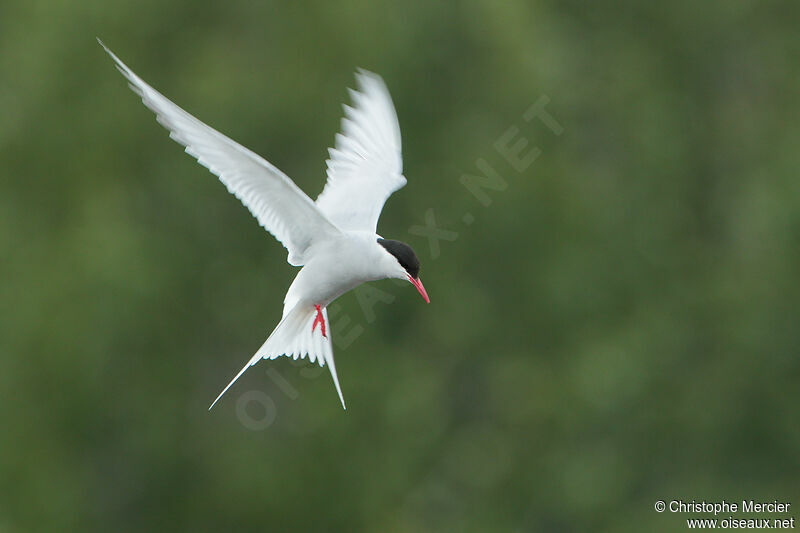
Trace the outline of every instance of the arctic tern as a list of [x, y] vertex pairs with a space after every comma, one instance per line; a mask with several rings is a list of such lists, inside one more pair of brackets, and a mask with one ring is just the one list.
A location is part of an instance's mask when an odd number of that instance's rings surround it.
[[285, 174], [261, 157], [208, 126], [173, 103], [141, 79], [98, 39], [144, 104], [156, 114], [158, 122], [169, 130], [171, 138], [185, 147], [185, 151], [210, 170], [250, 211], [262, 227], [272, 234], [288, 251], [288, 263], [301, 268], [285, 295], [282, 319], [261, 347], [211, 404], [209, 411], [246, 370], [262, 359], [274, 359], [280, 356], [308, 359], [322, 366], [327, 364], [342, 406], [346, 409], [334, 362], [330, 325], [326, 308], [335, 299], [364, 282], [390, 278], [404, 279], [410, 282], [429, 304], [429, 297], [419, 277], [420, 263], [410, 245], [399, 241], [385, 239], [376, 233], [377, 222], [385, 202], [391, 194], [404, 186], [408, 180], [402, 175], [401, 140], [397, 116], [388, 91], [381, 77], [360, 68], [356, 74], [357, 90], [349, 90], [354, 105], [345, 105], [340, 134], [335, 135], [335, 147], [330, 149], [327, 164], [327, 181], [320, 195], [314, 202]]

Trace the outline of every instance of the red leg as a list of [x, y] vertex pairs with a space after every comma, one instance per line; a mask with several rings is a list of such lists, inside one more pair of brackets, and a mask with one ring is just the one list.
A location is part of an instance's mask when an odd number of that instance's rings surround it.
[[316, 317], [312, 326], [312, 334], [315, 329], [318, 323], [320, 324], [323, 337], [327, 338], [326, 331], [326, 326], [323, 314], [320, 305], [315, 305], [317, 313]]

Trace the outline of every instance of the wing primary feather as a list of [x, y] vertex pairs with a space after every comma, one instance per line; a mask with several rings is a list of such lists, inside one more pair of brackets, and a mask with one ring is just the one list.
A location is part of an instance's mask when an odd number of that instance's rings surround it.
[[289, 253], [289, 262], [297, 267], [305, 263], [304, 252], [316, 242], [337, 236], [341, 232], [297, 185], [272, 164], [199, 120], [172, 102], [141, 79], [98, 38], [99, 43], [114, 61], [117, 68], [128, 81], [132, 90], [141, 97], [144, 104], [156, 114], [157, 121], [169, 130], [171, 138], [185, 147], [185, 151], [216, 175], [229, 191], [245, 205], [265, 229], [276, 237], [286, 248]]
[[317, 199], [316, 204], [335, 225], [344, 230], [376, 232], [378, 219], [388, 197], [407, 183], [402, 173], [401, 141], [398, 120], [388, 91], [381, 77], [359, 68], [356, 75], [357, 89], [347, 89], [352, 105], [344, 104], [340, 132], [336, 134], [334, 147], [329, 150], [329, 158], [326, 163], [328, 180], [324, 189]]

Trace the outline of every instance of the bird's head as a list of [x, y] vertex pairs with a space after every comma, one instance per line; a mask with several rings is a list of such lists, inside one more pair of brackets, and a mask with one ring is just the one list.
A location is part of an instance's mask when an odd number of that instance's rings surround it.
[[401, 279], [405, 279], [412, 283], [427, 303], [431, 302], [424, 287], [419, 277], [420, 261], [411, 247], [407, 244], [400, 241], [379, 238], [377, 241], [386, 251], [391, 257], [388, 262], [390, 274], [386, 277]]

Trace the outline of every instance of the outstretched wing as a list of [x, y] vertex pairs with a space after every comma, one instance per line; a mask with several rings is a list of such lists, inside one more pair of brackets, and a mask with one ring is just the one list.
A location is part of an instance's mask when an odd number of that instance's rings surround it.
[[356, 75], [358, 91], [349, 90], [354, 106], [344, 106], [345, 116], [342, 120], [341, 132], [335, 136], [335, 148], [329, 149], [330, 158], [327, 162], [327, 183], [315, 203], [327, 217], [342, 230], [375, 232], [384, 203], [392, 193], [406, 184], [406, 179], [402, 174], [401, 139], [398, 121], [389, 93], [382, 79], [378, 75], [360, 69]]
[[151, 87], [132, 71], [98, 39], [105, 50], [115, 61], [118, 69], [128, 80], [132, 89], [141, 96], [143, 103], [156, 113], [158, 122], [170, 131], [170, 137], [186, 147], [185, 151], [216, 175], [229, 191], [241, 201], [257, 219], [261, 226], [277, 238], [288, 249], [288, 263], [297, 266], [304, 264], [304, 253], [315, 241], [332, 237], [341, 232], [325, 216], [304, 192], [281, 171], [261, 157], [205, 124], [182, 109]]

